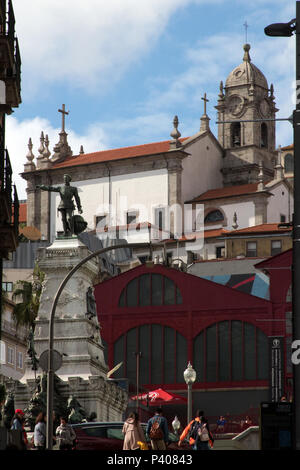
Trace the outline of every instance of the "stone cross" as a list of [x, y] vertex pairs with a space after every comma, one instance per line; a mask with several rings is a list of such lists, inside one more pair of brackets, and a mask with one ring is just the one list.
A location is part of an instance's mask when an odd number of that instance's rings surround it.
[[244, 21], [246, 22], [242, 25], [245, 27], [245, 41], [247, 44], [247, 30], [249, 26], [247, 23], [247, 21]]
[[66, 111], [65, 110], [65, 104], [63, 104], [62, 107], [62, 109], [60, 109], [57, 111], [62, 113], [62, 132], [65, 132], [65, 115], [67, 115], [70, 113]]
[[204, 97], [201, 97], [201, 98], [204, 102], [204, 115], [206, 115], [206, 103], [210, 101], [207, 99], [207, 97], [206, 93], [204, 93]]

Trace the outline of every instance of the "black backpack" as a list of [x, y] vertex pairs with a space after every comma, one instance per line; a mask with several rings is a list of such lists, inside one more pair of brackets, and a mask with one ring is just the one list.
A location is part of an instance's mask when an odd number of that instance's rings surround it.
[[198, 430], [201, 429], [202, 425], [203, 424], [199, 421], [197, 420], [193, 420], [195, 421], [193, 422], [189, 433], [189, 437], [195, 440], [197, 439], [198, 435]]

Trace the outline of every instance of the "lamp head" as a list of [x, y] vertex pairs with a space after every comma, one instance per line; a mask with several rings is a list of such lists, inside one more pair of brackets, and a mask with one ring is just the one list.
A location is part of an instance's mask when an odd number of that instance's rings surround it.
[[266, 35], [276, 37], [291, 37], [296, 28], [296, 19], [294, 19], [287, 23], [278, 23], [272, 24], [266, 27], [265, 27], [264, 31]]

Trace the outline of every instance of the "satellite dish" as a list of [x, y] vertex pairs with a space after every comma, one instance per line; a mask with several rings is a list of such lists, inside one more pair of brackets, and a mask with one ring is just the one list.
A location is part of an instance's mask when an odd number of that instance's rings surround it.
[[[46, 350], [41, 353], [39, 360], [39, 365], [44, 372], [48, 372], [48, 364], [49, 350]], [[62, 356], [58, 351], [54, 350], [52, 351], [53, 357], [53, 370], [56, 371], [61, 367], [62, 363]]]

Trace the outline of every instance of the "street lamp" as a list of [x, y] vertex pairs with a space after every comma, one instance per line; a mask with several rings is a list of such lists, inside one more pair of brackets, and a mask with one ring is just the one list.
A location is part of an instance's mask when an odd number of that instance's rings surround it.
[[184, 372], [184, 379], [188, 387], [188, 394], [187, 415], [187, 424], [188, 422], [189, 424], [192, 419], [192, 386], [196, 379], [196, 372], [193, 368], [190, 362], [189, 361], [187, 368]]
[[[292, 347], [300, 338], [300, 292], [299, 288], [300, 284], [300, 181], [298, 181], [300, 174], [300, 163], [299, 159], [300, 143], [300, 101], [299, 97], [300, 77], [300, 2], [296, 1], [296, 18], [287, 23], [278, 23], [267, 26], [264, 31], [266, 35], [276, 37], [290, 37], [295, 31], [296, 37], [296, 108], [293, 113], [293, 129], [294, 151], [294, 203], [293, 226], [293, 250], [292, 273], [292, 296], [293, 340]], [[295, 450], [300, 450], [300, 406], [298, 402], [300, 391], [300, 365], [293, 363], [293, 441], [293, 446]]]

